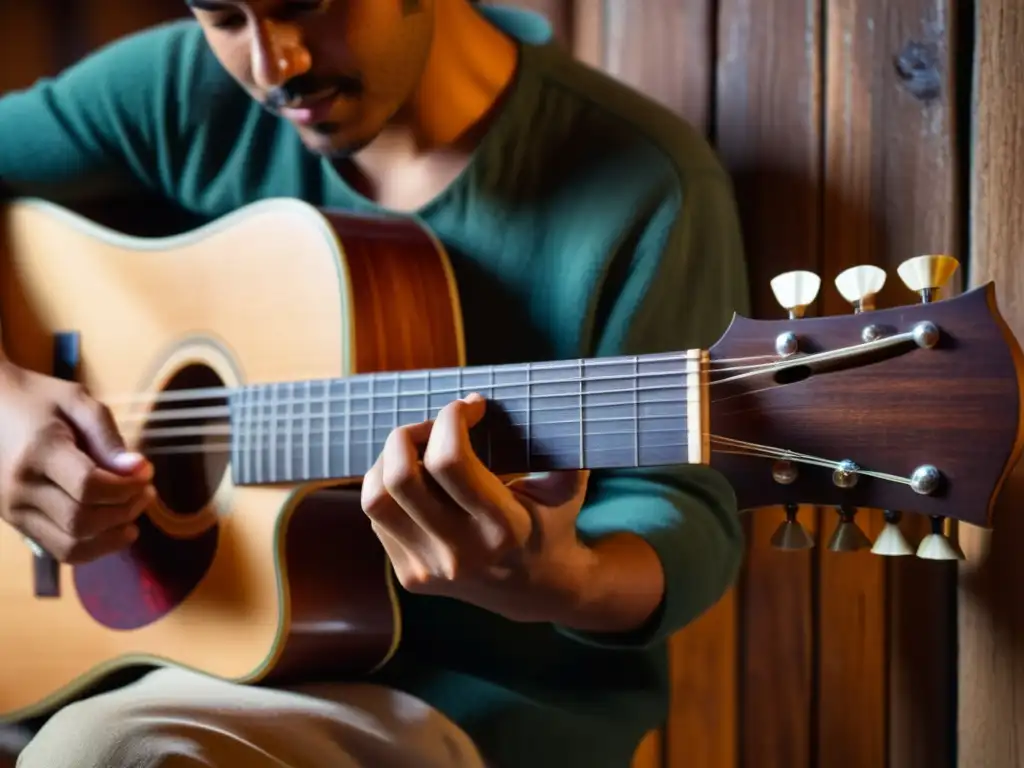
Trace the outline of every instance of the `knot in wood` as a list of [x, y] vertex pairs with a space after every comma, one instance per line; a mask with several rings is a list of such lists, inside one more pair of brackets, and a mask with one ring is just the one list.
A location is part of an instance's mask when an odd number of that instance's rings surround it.
[[938, 98], [941, 94], [941, 80], [938, 62], [939, 56], [936, 44], [908, 41], [894, 59], [894, 66], [897, 74], [906, 89], [917, 99], [927, 101]]

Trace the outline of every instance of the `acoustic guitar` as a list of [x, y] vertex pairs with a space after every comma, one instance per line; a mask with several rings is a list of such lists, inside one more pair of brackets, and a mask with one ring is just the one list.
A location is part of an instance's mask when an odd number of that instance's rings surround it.
[[[159, 500], [141, 519], [141, 536], [130, 549], [85, 565], [65, 566], [5, 525], [0, 530], [0, 720], [16, 720], [55, 709], [107, 674], [129, 665], [179, 665], [240, 683], [369, 673], [387, 663], [401, 640], [401, 615], [389, 564], [358, 504], [311, 504], [315, 491], [359, 482], [395, 426], [427, 419], [450, 400], [477, 390], [488, 399], [488, 415], [473, 434], [475, 448], [493, 471], [505, 475], [555, 469], [710, 464], [731, 479], [743, 510], [785, 504], [788, 516], [775, 541], [786, 549], [813, 545], [795, 517], [800, 504], [835, 507], [848, 524], [858, 508], [885, 509], [890, 525], [873, 546], [881, 554], [916, 554], [899, 534], [900, 513], [931, 517], [935, 530], [915, 552], [925, 558], [957, 557], [943, 521], [992, 526], [993, 501], [1021, 452], [1022, 352], [997, 309], [992, 283], [941, 301], [934, 294], [957, 267], [950, 256], [919, 256], [902, 264], [899, 276], [919, 297], [904, 307], [873, 309], [885, 273], [870, 265], [845, 271], [835, 283], [858, 311], [834, 317], [807, 317], [821, 280], [809, 271], [782, 274], [771, 283], [789, 317], [759, 321], [737, 316], [712, 348], [626, 357], [465, 366], [458, 290], [442, 244], [414, 219], [338, 214], [284, 198], [260, 202], [172, 237], [131, 236], [55, 205], [24, 198], [5, 207], [0, 258], [0, 320], [7, 355], [20, 366], [77, 381], [110, 407], [129, 444], [153, 459]], [[838, 550], [872, 545], [853, 538]]]

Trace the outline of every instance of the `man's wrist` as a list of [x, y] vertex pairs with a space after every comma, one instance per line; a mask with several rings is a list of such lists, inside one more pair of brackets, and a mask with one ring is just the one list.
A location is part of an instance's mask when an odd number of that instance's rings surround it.
[[654, 615], [662, 603], [665, 590], [664, 574], [660, 560], [653, 547], [638, 535], [623, 533], [604, 538], [589, 546], [582, 545], [563, 561], [563, 573], [569, 585], [567, 602], [553, 622], [572, 630], [601, 633], [628, 633], [642, 628]]

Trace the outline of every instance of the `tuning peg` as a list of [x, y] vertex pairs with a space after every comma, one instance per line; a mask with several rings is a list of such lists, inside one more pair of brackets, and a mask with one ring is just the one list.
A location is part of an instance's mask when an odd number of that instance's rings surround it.
[[789, 314], [790, 319], [803, 317], [807, 308], [815, 301], [820, 287], [821, 279], [817, 274], [804, 270], [798, 270], [780, 274], [771, 280], [771, 287], [777, 301]]
[[799, 507], [795, 504], [786, 504], [785, 509], [786, 518], [777, 528], [771, 539], [772, 546], [781, 550], [793, 551], [814, 548], [814, 540], [797, 519]]
[[923, 303], [928, 303], [934, 300], [939, 289], [948, 282], [959, 266], [959, 262], [952, 256], [941, 254], [926, 254], [909, 259], [900, 264], [897, 271], [901, 279], [908, 288], [921, 296]]
[[852, 552], [871, 547], [871, 542], [855, 522], [855, 511], [841, 506], [839, 510], [840, 521], [829, 541], [828, 550], [836, 552]]
[[914, 549], [910, 546], [899, 527], [902, 515], [899, 511], [891, 510], [884, 510], [885, 525], [871, 549], [872, 553], [883, 556], [904, 556], [914, 554]]
[[884, 270], [874, 265], [861, 265], [848, 268], [838, 275], [835, 280], [836, 287], [845, 300], [853, 306], [855, 312], [869, 311], [875, 309], [875, 297], [881, 290], [886, 280], [886, 274]]
[[934, 516], [930, 519], [932, 532], [923, 538], [917, 550], [917, 556], [922, 559], [937, 560], [966, 560], [965, 555], [958, 545], [949, 538], [945, 529], [946, 518]]

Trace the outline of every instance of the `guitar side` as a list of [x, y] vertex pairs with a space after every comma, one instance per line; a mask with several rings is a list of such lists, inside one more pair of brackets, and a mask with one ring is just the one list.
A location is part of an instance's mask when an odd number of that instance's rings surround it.
[[[156, 397], [164, 389], [223, 386], [463, 364], [457, 297], [443, 250], [415, 223], [329, 214], [292, 200], [271, 200], [248, 206], [205, 227], [171, 238], [144, 240], [125, 237], [40, 201], [16, 201], [4, 211], [5, 248], [0, 256], [0, 313], [6, 354], [20, 366], [52, 374], [56, 334], [74, 331], [80, 356], [78, 380], [111, 407], [131, 448], [141, 445]], [[175, 664], [238, 682], [255, 683], [364, 673], [386, 662], [399, 643], [400, 616], [387, 559], [359, 507], [357, 489], [234, 486], [224, 452], [155, 457], [160, 502], [142, 518], [142, 535], [131, 549], [84, 566], [56, 568], [57, 595], [40, 594], [40, 563], [15, 531], [0, 524], [0, 651], [11, 662], [0, 664], [0, 721], [34, 716], [67, 702], [120, 666]]]

